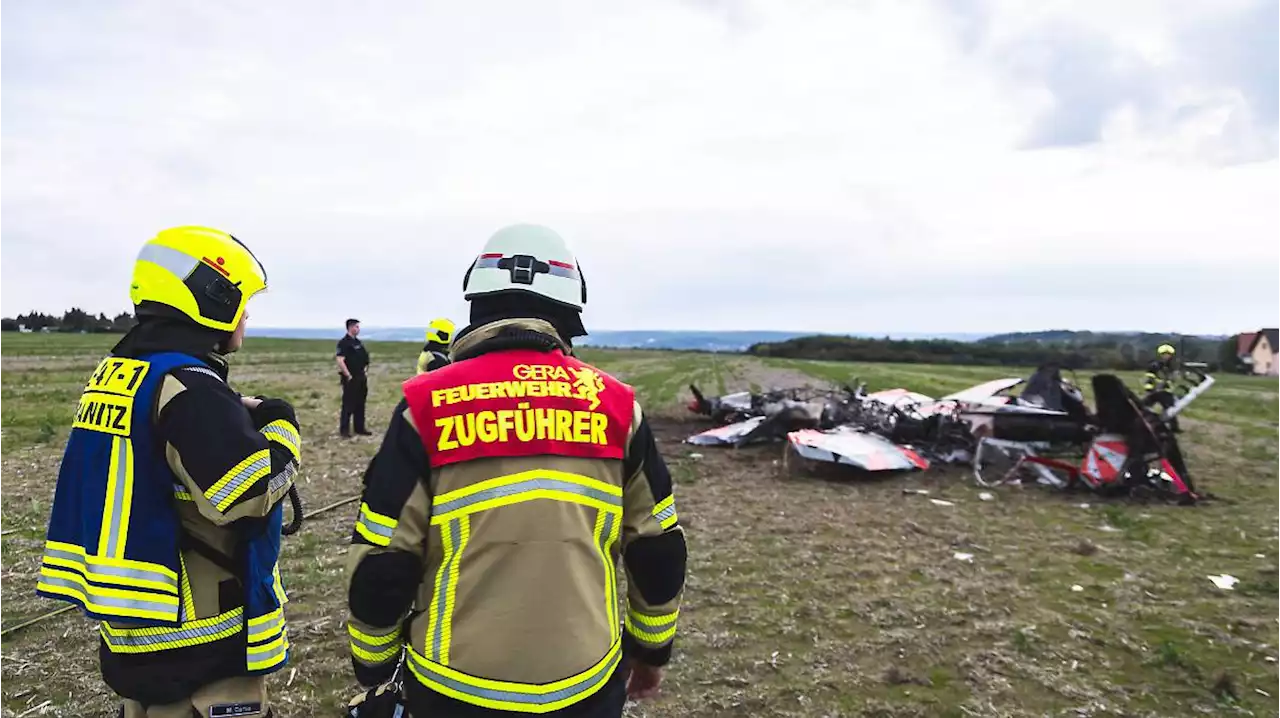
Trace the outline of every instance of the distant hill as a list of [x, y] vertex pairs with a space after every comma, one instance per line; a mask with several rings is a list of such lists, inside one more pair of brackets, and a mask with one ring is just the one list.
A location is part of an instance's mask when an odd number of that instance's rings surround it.
[[592, 332], [589, 336], [578, 339], [575, 343], [585, 346], [621, 348], [647, 348], [690, 351], [743, 352], [751, 345], [762, 342], [784, 341], [802, 335], [801, 332], [767, 331], [734, 331], [626, 330]]
[[[637, 330], [633, 331], [594, 331], [587, 337], [580, 338], [574, 343], [583, 346], [625, 348], [646, 348], [691, 351], [740, 352], [758, 342], [781, 341], [803, 334], [799, 332], [765, 331], [709, 331]], [[368, 341], [395, 341], [420, 342], [424, 340], [424, 328], [362, 326], [360, 337]], [[306, 328], [250, 328], [247, 333], [251, 336], [282, 338], [317, 338], [338, 340], [342, 335], [342, 330]]]
[[[1184, 335], [1143, 332], [1102, 332], [1067, 330], [1048, 330], [1044, 331], [1003, 333], [980, 338], [979, 343], [1004, 345], [1030, 343], [1072, 346], [1125, 343], [1154, 347], [1166, 342], [1178, 343]], [[1186, 342], [1220, 342], [1226, 339], [1227, 335], [1185, 335]]]
[[1234, 343], [1223, 337], [1184, 336], [1148, 333], [1104, 333], [1052, 330], [1041, 332], [1025, 332], [997, 335], [970, 342], [941, 339], [899, 340], [813, 335], [752, 345], [747, 352], [760, 356], [841, 361], [1029, 366], [1052, 360], [1067, 368], [1105, 368], [1131, 370], [1144, 366], [1155, 357], [1155, 350], [1162, 343], [1174, 344], [1181, 360], [1228, 366], [1234, 363]]
[[[806, 358], [975, 364], [1027, 364], [1054, 357], [1075, 366], [1108, 366], [1131, 369], [1147, 362], [1160, 343], [1171, 342], [1181, 347], [1184, 358], [1211, 361], [1218, 356], [1217, 348], [1226, 337], [1180, 336], [1137, 332], [1101, 332], [1058, 330], [996, 334], [900, 332], [885, 334], [862, 333], [822, 334], [768, 330], [699, 331], [687, 330], [599, 330], [575, 341], [580, 346], [739, 353]], [[423, 342], [424, 327], [383, 327], [363, 325], [360, 337], [368, 341], [392, 341]], [[298, 328], [248, 328], [249, 336], [329, 339], [336, 342], [342, 335], [342, 329]]]
[[[787, 340], [805, 336], [805, 332], [762, 330], [699, 331], [691, 330], [598, 330], [574, 342], [583, 346], [618, 348], [644, 348], [689, 351], [745, 352], [753, 345]], [[251, 327], [247, 331], [249, 336], [280, 338], [313, 338], [338, 340], [342, 334], [341, 329]], [[424, 340], [424, 328], [406, 327], [382, 327], [362, 325], [360, 338], [370, 341], [396, 341], [419, 342]], [[889, 334], [894, 339], [947, 339], [955, 341], [971, 341], [982, 338], [985, 334], [971, 333], [936, 334], [907, 332]], [[837, 336], [883, 337], [883, 334], [862, 334], [852, 333]]]

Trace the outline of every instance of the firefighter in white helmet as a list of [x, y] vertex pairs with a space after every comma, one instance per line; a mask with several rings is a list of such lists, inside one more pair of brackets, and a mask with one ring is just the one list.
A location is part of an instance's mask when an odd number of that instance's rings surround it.
[[[450, 365], [408, 380], [382, 446], [368, 468], [349, 560], [349, 634], [355, 674], [364, 686], [376, 686], [392, 677], [404, 652], [403, 688], [412, 715], [489, 716], [536, 714], [566, 717], [621, 716], [626, 697], [643, 698], [655, 694], [672, 649], [685, 575], [686, 547], [676, 512], [672, 481], [632, 388], [573, 356], [571, 339], [586, 335], [580, 314], [588, 296], [580, 265], [561, 237], [545, 226], [515, 225], [492, 235], [463, 278], [464, 297], [471, 302], [471, 323], [454, 337]], [[619, 611], [617, 568], [620, 559], [629, 580], [625, 608]]]

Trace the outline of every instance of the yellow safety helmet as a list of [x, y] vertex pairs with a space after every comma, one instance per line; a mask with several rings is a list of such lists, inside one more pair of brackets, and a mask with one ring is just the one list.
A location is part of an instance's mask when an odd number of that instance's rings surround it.
[[1158, 355], [1163, 356], [1173, 356], [1176, 352], [1175, 348], [1170, 344], [1165, 343], [1159, 346], [1156, 351]]
[[267, 288], [266, 270], [249, 249], [231, 234], [197, 225], [164, 229], [143, 245], [135, 263], [129, 295], [139, 314], [146, 314], [150, 304], [171, 307], [198, 324], [218, 331], [233, 332], [240, 322], [249, 299]]
[[426, 332], [426, 341], [437, 343], [444, 345], [449, 345], [452, 339], [455, 329], [455, 323], [446, 318], [438, 318], [431, 321]]

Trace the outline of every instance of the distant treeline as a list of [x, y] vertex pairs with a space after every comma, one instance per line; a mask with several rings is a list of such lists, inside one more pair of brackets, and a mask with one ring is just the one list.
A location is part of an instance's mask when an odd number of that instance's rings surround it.
[[1221, 366], [1235, 368], [1235, 340], [1228, 338], [1147, 334], [1115, 334], [1055, 331], [1038, 333], [998, 335], [973, 342], [946, 340], [901, 340], [860, 338], [836, 336], [806, 336], [779, 342], [758, 343], [748, 348], [747, 353], [758, 356], [840, 361], [980, 365], [1034, 366], [1047, 361], [1055, 361], [1065, 368], [1131, 370], [1143, 367], [1154, 358], [1156, 347], [1165, 342], [1177, 346], [1181, 360], [1209, 363], [1215, 370]]
[[46, 331], [56, 332], [121, 333], [128, 331], [135, 323], [134, 317], [128, 313], [121, 313], [110, 319], [103, 312], [96, 316], [75, 307], [65, 312], [61, 317], [34, 311], [11, 318], [7, 317], [0, 319], [0, 331], [17, 331], [26, 330], [36, 332]]

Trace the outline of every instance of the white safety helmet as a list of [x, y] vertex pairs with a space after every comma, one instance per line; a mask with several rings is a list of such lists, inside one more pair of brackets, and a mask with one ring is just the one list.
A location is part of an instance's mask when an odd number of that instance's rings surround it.
[[491, 236], [465, 276], [463, 281], [464, 299], [469, 300], [479, 296], [516, 292], [524, 292], [537, 295], [579, 312], [587, 301], [586, 284], [575, 257], [562, 237], [547, 227], [528, 224], [518, 224], [503, 228]]

